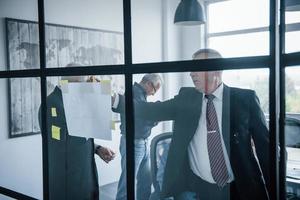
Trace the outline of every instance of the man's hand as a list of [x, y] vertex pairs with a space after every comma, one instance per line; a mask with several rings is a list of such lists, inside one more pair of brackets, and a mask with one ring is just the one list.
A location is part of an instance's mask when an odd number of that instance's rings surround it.
[[113, 160], [115, 156], [115, 152], [110, 149], [106, 147], [100, 146], [101, 147], [97, 148], [96, 154], [104, 161], [107, 163], [108, 163], [112, 160]]
[[89, 79], [88, 77], [87, 82], [102, 82], [94, 76], [89, 76]]

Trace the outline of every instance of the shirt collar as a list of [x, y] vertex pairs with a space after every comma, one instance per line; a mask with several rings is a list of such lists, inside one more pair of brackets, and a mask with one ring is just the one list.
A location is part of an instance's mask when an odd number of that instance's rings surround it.
[[135, 82], [134, 85], [136, 87], [140, 90], [145, 97], [147, 96], [147, 94], [145, 90], [139, 83]]
[[[217, 89], [212, 93], [215, 97], [215, 99], [222, 101], [223, 97], [223, 93], [224, 85], [222, 82]], [[203, 98], [205, 98], [205, 95], [203, 95]]]

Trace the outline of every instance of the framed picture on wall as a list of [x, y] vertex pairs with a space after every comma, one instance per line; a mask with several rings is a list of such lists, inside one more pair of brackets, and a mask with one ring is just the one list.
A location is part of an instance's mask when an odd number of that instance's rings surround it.
[[[46, 45], [46, 60], [47, 68], [57, 68], [64, 67], [71, 63], [75, 63], [84, 66], [115, 65], [124, 63], [124, 50], [123, 33], [119, 32], [79, 27], [70, 26], [55, 24], [46, 24], [45, 31]], [[39, 134], [40, 130], [38, 116], [38, 111], [40, 104], [40, 80], [37, 76], [30, 78], [11, 78], [8, 85], [10, 110], [9, 114], [10, 130], [9, 137], [12, 138], [28, 135]], [[37, 69], [40, 67], [39, 54], [39, 39], [38, 26], [37, 22], [17, 19], [6, 18], [7, 55], [7, 61], [9, 70], [16, 70]], [[58, 84], [59, 80], [57, 77], [47, 78], [47, 92], [51, 92], [54, 87]]]

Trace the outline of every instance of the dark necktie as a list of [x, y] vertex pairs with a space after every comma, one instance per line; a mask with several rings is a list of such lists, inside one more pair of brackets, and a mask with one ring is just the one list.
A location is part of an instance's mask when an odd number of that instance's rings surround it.
[[226, 165], [223, 151], [222, 146], [217, 117], [216, 111], [213, 103], [214, 95], [206, 95], [204, 96], [208, 99], [207, 106], [206, 114], [207, 134], [207, 142], [208, 152], [211, 169], [211, 171], [213, 178], [217, 184], [217, 185], [221, 187], [225, 186], [229, 178], [229, 176]]

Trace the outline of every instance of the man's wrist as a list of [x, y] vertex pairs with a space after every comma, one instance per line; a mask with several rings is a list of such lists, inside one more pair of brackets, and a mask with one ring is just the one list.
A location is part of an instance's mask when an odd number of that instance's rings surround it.
[[112, 108], [116, 109], [118, 107], [119, 101], [119, 95], [118, 94], [114, 94], [114, 101], [112, 105]]
[[97, 145], [95, 148], [94, 154], [95, 152], [97, 155], [98, 150], [102, 147], [101, 145]]

